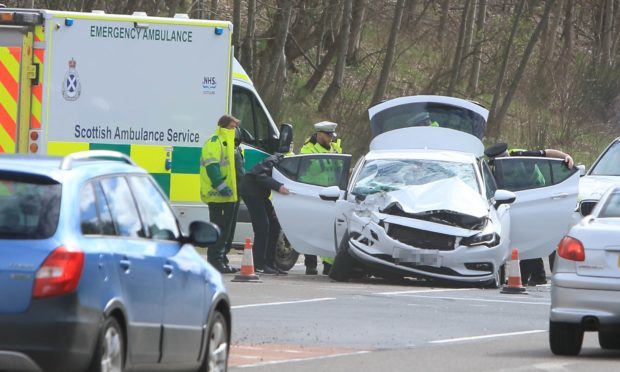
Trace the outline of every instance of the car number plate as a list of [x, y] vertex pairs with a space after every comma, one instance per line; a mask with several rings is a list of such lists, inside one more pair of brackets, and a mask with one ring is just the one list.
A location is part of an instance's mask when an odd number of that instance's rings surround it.
[[441, 267], [442, 262], [442, 258], [439, 254], [435, 253], [421, 253], [395, 247], [394, 249], [393, 256], [396, 264], [403, 263], [412, 263], [417, 265], [426, 266]]

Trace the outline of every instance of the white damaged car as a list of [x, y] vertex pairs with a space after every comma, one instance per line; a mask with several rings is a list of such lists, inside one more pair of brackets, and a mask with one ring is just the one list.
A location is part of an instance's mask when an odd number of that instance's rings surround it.
[[[571, 213], [576, 201], [579, 175], [576, 169], [568, 171], [560, 159], [540, 158], [500, 158], [491, 168], [483, 158], [483, 146], [479, 138], [483, 134], [488, 110], [471, 102], [450, 97], [430, 96], [412, 96], [388, 101], [369, 109], [373, 137], [368, 154], [360, 159], [349, 177], [350, 155], [317, 154], [286, 157], [273, 172], [273, 176], [293, 192], [289, 195], [274, 193], [273, 201], [282, 228], [295, 249], [301, 253], [336, 257], [329, 277], [341, 282], [361, 274], [371, 274], [389, 278], [412, 277], [436, 279], [480, 285], [499, 286], [504, 280], [504, 266], [511, 248], [518, 247], [522, 257], [529, 258], [548, 256], [568, 228]], [[545, 175], [545, 185], [534, 184], [513, 192], [498, 188], [515, 168], [530, 169], [535, 166]], [[417, 128], [415, 119], [421, 113], [437, 125]], [[310, 175], [318, 169], [322, 170], [321, 178]]]

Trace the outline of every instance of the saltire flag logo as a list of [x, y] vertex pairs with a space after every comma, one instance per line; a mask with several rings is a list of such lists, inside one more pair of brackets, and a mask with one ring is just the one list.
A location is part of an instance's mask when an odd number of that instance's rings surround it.
[[78, 74], [76, 70], [76, 61], [72, 58], [68, 63], [69, 67], [62, 84], [62, 93], [65, 100], [70, 101], [74, 101], [78, 99], [80, 95], [81, 91], [81, 83]]

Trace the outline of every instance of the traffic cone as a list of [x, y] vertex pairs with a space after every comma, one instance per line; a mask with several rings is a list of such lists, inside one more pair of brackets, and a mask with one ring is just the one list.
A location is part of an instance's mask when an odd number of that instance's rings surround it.
[[514, 294], [527, 294], [526, 288], [522, 285], [518, 252], [518, 248], [513, 248], [511, 260], [507, 263], [508, 283], [502, 287], [501, 293]]
[[255, 274], [253, 260], [251, 239], [246, 237], [245, 241], [244, 250], [240, 272], [230, 281], [237, 282], [253, 282], [257, 283], [262, 282], [259, 277], [259, 276]]

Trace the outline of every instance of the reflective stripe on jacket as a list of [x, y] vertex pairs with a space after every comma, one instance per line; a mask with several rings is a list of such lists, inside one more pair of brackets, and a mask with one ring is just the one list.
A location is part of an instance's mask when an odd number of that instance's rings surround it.
[[[234, 146], [235, 130], [218, 127], [214, 135], [209, 138], [204, 145], [201, 152], [200, 167], [200, 177], [201, 185], [200, 189], [201, 199], [204, 203], [213, 203], [236, 202], [238, 199], [235, 166], [235, 153]], [[220, 184], [214, 185], [212, 183], [217, 181], [211, 179], [207, 174], [206, 167], [212, 164], [218, 164], [223, 178], [223, 182], [233, 191], [231, 196], [224, 196], [219, 193], [217, 189]]]

